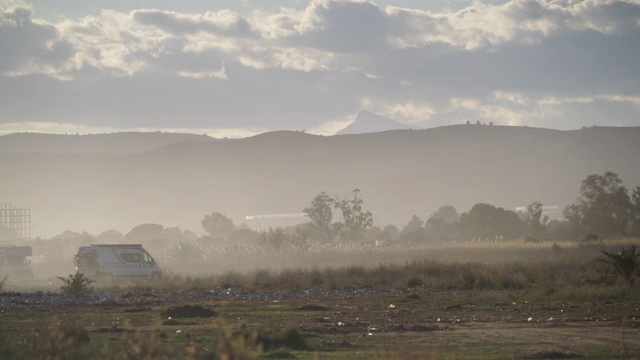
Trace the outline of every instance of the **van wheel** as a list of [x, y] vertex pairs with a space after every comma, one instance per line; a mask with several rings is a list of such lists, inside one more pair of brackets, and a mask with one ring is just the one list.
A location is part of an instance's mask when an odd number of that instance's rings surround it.
[[156, 282], [160, 281], [162, 277], [162, 274], [158, 272], [153, 272], [151, 276], [151, 281]]

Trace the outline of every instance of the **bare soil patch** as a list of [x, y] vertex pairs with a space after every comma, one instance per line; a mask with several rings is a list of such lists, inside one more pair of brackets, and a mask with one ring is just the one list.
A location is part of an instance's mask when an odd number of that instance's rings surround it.
[[199, 305], [183, 305], [181, 306], [173, 306], [164, 311], [163, 315], [174, 319], [185, 318], [208, 318], [216, 316], [217, 312], [212, 309]]
[[[277, 359], [293, 355], [299, 359], [403, 358], [510, 359], [609, 359], [618, 358], [627, 359], [640, 358], [640, 305], [632, 300], [616, 299], [575, 303], [547, 302], [528, 302], [526, 293], [504, 292], [488, 295], [481, 292], [422, 293], [415, 297], [410, 293], [381, 293], [367, 297], [353, 298], [290, 298], [282, 300], [234, 300], [195, 302], [186, 300], [150, 303], [139, 306], [85, 305], [32, 309], [22, 307], [0, 313], [0, 342], [19, 344], [27, 339], [32, 342], [36, 333], [39, 339], [48, 339], [47, 329], [58, 324], [72, 324], [88, 331], [91, 341], [78, 347], [126, 347], [132, 338], [156, 339], [158, 350], [182, 359], [189, 350], [205, 357], [207, 349], [217, 349], [223, 334], [243, 334], [245, 343], [254, 339], [264, 342], [263, 349], [277, 352], [282, 345], [287, 350]], [[276, 334], [286, 329], [295, 330], [290, 336], [305, 345], [289, 349], [263, 334]], [[495, 301], [494, 297], [507, 298]]]

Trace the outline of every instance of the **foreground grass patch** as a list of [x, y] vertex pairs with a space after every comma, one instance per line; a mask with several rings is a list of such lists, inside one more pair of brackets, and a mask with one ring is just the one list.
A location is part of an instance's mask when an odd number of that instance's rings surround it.
[[[146, 359], [275, 359], [286, 358], [309, 359], [497, 359], [555, 357], [564, 354], [586, 358], [640, 358], [640, 338], [636, 335], [640, 324], [640, 286], [611, 270], [609, 265], [595, 260], [602, 255], [602, 247], [563, 246], [561, 250], [537, 243], [530, 247], [480, 244], [452, 245], [462, 251], [477, 254], [473, 259], [445, 259], [436, 247], [416, 248], [412, 257], [401, 260], [339, 266], [247, 270], [201, 275], [170, 273], [159, 283], [95, 283], [91, 294], [61, 297], [50, 304], [38, 304], [14, 291], [12, 283], [4, 284], [4, 297], [15, 299], [0, 310], [0, 359]], [[111, 299], [103, 304], [63, 306], [64, 298], [82, 299], [84, 295]], [[622, 244], [605, 244], [605, 251], [613, 251]], [[429, 251], [428, 256], [418, 256], [422, 250]], [[60, 291], [58, 282], [52, 291]]]

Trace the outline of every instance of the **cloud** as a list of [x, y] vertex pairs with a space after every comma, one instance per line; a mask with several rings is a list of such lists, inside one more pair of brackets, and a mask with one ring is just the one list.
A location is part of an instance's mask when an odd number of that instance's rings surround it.
[[0, 123], [70, 123], [94, 128], [102, 126], [143, 128], [246, 129], [315, 129], [324, 134], [364, 107], [396, 120], [425, 127], [471, 120], [510, 124], [524, 124], [566, 128], [579, 127], [584, 123], [640, 125], [640, 112], [637, 101], [640, 96], [640, 76], [636, 62], [640, 55], [640, 2], [607, 0], [507, 1], [499, 6], [476, 1], [457, 11], [428, 11], [396, 6], [381, 7], [370, 1], [311, 0], [305, 8], [265, 7], [242, 13], [227, 9], [198, 13], [167, 9], [101, 10], [89, 15], [44, 21], [28, 3], [0, 1], [0, 77]]
[[6, 7], [0, 7], [0, 43], [2, 47], [0, 54], [0, 72], [6, 76], [19, 76], [24, 74], [39, 73], [56, 75], [56, 68], [62, 65], [72, 54], [72, 50], [70, 46], [65, 40], [61, 39], [56, 27], [50, 24], [33, 19], [33, 10], [27, 6], [17, 4]]
[[358, 52], [375, 50], [384, 45], [386, 38], [386, 21], [384, 12], [374, 4], [367, 1], [348, 1], [316, 0], [311, 2], [305, 12], [301, 22], [296, 27], [301, 38], [301, 43], [310, 46], [334, 52]]
[[239, 37], [251, 36], [252, 33], [251, 26], [247, 21], [235, 12], [228, 10], [223, 10], [216, 12], [207, 12], [203, 14], [183, 14], [175, 12], [146, 9], [142, 10], [134, 10], [131, 14], [133, 21], [140, 24], [154, 27], [170, 34], [181, 35], [203, 33], [207, 33], [224, 36]]
[[335, 134], [339, 131], [343, 129], [352, 123], [356, 120], [356, 114], [350, 115], [326, 121], [314, 126], [310, 127], [307, 132], [312, 134], [329, 136]]
[[182, 128], [178, 127], [162, 128], [148, 127], [150, 128], [138, 127], [127, 127], [93, 126], [71, 123], [43, 122], [27, 122], [25, 123], [12, 123], [0, 124], [0, 136], [18, 132], [48, 133], [53, 134], [80, 134], [84, 135], [89, 134], [114, 133], [121, 132], [154, 132], [185, 133], [204, 134], [216, 138], [244, 138], [254, 136], [264, 132], [264, 129], [256, 128], [221, 129], [217, 128]]

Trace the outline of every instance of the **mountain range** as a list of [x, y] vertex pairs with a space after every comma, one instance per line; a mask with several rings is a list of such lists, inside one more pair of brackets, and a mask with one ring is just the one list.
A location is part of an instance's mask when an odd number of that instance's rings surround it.
[[[361, 110], [357, 115], [355, 121], [346, 127], [336, 133], [336, 135], [355, 134], [360, 134], [393, 130], [412, 129], [412, 127], [366, 110]], [[421, 129], [418, 127], [413, 127], [413, 129]]]
[[376, 225], [405, 225], [414, 214], [425, 220], [442, 205], [452, 205], [463, 213], [480, 201], [512, 210], [537, 200], [546, 205], [564, 206], [577, 200], [582, 179], [591, 174], [612, 171], [618, 174], [628, 189], [640, 185], [640, 127], [597, 127], [568, 131], [537, 128], [478, 125], [455, 125], [421, 130], [396, 130], [353, 135], [321, 136], [292, 131], [276, 131], [242, 139], [215, 140], [202, 135], [127, 133], [96, 136], [24, 134], [0, 136], [0, 203], [10, 203], [14, 208], [31, 208], [32, 236], [50, 237], [66, 229], [96, 234], [111, 228], [127, 233], [134, 226], [145, 223], [158, 223], [168, 227], [178, 226], [202, 234], [201, 219], [207, 214], [218, 211], [232, 218], [236, 224], [245, 222], [251, 227], [275, 225], [267, 221], [257, 224], [244, 218], [249, 215], [300, 213], [322, 190], [337, 198], [348, 197], [352, 190], [358, 188], [365, 208], [372, 211]]

